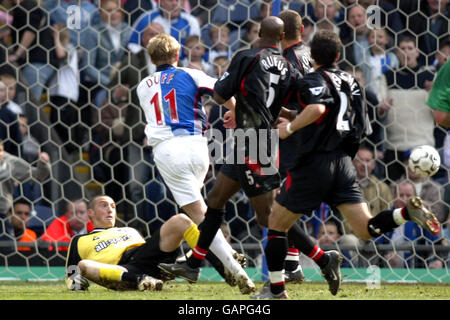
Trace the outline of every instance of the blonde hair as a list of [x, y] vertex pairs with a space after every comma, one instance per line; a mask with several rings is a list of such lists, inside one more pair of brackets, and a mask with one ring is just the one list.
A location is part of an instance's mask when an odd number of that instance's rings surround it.
[[150, 40], [147, 46], [147, 50], [151, 58], [153, 63], [158, 66], [164, 64], [171, 64], [177, 60], [181, 47], [180, 43], [173, 37], [165, 33], [161, 33], [154, 37]]
[[9, 74], [0, 74], [0, 81], [2, 81], [7, 87], [13, 86], [17, 84], [15, 77]]

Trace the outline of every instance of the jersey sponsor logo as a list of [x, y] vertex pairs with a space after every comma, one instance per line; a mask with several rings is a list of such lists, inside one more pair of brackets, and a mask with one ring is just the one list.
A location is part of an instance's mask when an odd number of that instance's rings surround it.
[[107, 248], [112, 244], [116, 244], [122, 242], [124, 242], [132, 238], [131, 237], [130, 235], [123, 235], [123, 236], [106, 240], [104, 241], [99, 242], [95, 247], [95, 251], [98, 252], [99, 252]]
[[309, 88], [310, 92], [314, 95], [316, 96], [321, 94], [324, 91], [325, 87], [321, 86], [319, 87]]

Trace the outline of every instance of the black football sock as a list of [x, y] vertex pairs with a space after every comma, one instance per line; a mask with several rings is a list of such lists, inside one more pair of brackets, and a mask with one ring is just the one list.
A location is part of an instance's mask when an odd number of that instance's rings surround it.
[[209, 251], [206, 256], [206, 259], [225, 280], [225, 272], [223, 263], [218, 259], [216, 255]]
[[323, 250], [315, 244], [302, 228], [295, 223], [291, 228], [288, 233], [289, 240], [298, 250], [312, 259], [322, 268], [326, 266], [329, 260], [328, 256], [324, 254]]
[[288, 234], [287, 233], [289, 246], [287, 254], [285, 261], [285, 271], [294, 271], [298, 268], [299, 264], [299, 251], [295, 245], [300, 241], [302, 241], [304, 232], [302, 228], [296, 223], [289, 229]]
[[285, 259], [285, 271], [294, 271], [298, 268], [299, 264], [299, 250], [293, 247], [289, 247], [288, 250], [287, 255]]
[[192, 251], [192, 256], [188, 258], [187, 263], [191, 268], [196, 268], [200, 267], [208, 252], [209, 248], [221, 225], [225, 214], [225, 210], [221, 209], [213, 209], [208, 207], [204, 220], [201, 225], [200, 236], [196, 247]]
[[284, 261], [288, 248], [288, 243], [286, 233], [268, 229], [268, 241], [266, 245], [265, 252], [270, 279], [271, 285], [270, 283], [271, 292], [276, 295], [284, 291], [285, 289], [285, 284], [283, 271], [284, 265]]
[[[374, 217], [371, 218], [368, 223], [368, 231], [371, 236], [375, 238], [380, 236], [385, 233], [389, 232], [393, 230], [399, 226], [399, 223], [396, 222], [394, 218], [394, 210], [386, 210], [381, 212]], [[405, 221], [409, 219], [409, 215], [407, 215], [406, 207], [403, 211], [405, 217]]]
[[138, 278], [138, 274], [131, 272], [127, 271], [129, 272], [123, 272], [121, 276], [121, 281], [130, 282], [128, 283], [133, 283], [137, 284]]
[[324, 268], [328, 263], [329, 262], [329, 258], [328, 255], [324, 254], [324, 252], [319, 246], [315, 245], [314, 245], [309, 254], [307, 254], [309, 258], [310, 258], [317, 263], [316, 264], [321, 268]]

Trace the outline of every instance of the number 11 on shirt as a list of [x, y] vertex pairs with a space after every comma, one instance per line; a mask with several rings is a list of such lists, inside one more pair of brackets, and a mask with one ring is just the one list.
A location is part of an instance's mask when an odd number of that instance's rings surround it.
[[[171, 123], [178, 123], [179, 121], [177, 110], [176, 95], [176, 90], [172, 89], [164, 96], [163, 107], [166, 110], [168, 107], [170, 116]], [[159, 92], [156, 92], [150, 101], [150, 103], [154, 106], [157, 125], [160, 126], [164, 125], [162, 118], [161, 109], [159, 97]]]

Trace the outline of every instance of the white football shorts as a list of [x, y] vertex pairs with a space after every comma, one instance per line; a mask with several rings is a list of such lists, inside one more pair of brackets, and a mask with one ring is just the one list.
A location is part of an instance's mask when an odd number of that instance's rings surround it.
[[199, 200], [204, 199], [201, 192], [210, 162], [207, 141], [205, 137], [198, 135], [192, 136], [176, 136], [165, 141], [161, 142], [154, 147], [154, 161], [164, 181], [172, 193], [178, 205], [182, 207]]

